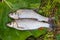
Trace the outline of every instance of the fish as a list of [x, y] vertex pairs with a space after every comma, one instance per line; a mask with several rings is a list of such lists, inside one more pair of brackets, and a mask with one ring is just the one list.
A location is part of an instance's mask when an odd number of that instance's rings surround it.
[[37, 19], [39, 21], [44, 21], [48, 22], [49, 18], [47, 17], [45, 17], [32, 10], [30, 9], [20, 9], [15, 12], [9, 14], [9, 17], [15, 19], [26, 18], [30, 18]]
[[51, 28], [49, 27], [50, 25], [50, 24], [38, 21], [34, 19], [18, 19], [13, 21], [9, 23], [7, 23], [8, 28], [9, 27], [14, 28], [18, 30], [31, 30], [40, 29], [38, 28], [42, 27]]

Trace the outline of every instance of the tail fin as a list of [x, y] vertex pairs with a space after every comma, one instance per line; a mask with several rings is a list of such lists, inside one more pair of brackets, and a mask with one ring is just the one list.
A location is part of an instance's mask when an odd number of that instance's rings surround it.
[[48, 22], [50, 25], [50, 27], [53, 31], [55, 27], [54, 22], [54, 18], [52, 17], [53, 18], [49, 18]]

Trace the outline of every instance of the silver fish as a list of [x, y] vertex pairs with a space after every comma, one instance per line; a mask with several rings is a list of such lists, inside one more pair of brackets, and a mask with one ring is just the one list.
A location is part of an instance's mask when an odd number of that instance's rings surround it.
[[49, 18], [45, 17], [41, 15], [40, 15], [34, 11], [33, 10], [23, 9], [19, 9], [21, 10], [17, 10], [16, 13], [10, 13], [9, 16], [10, 17], [14, 19], [25, 18], [33, 18], [38, 20], [39, 21], [44, 21], [48, 22]]
[[7, 26], [14, 28], [18, 30], [32, 30], [37, 29], [41, 27], [44, 27], [49, 28], [50, 24], [37, 21], [38, 20], [30, 19], [18, 19], [20, 20], [15, 20], [10, 23], [7, 24]]

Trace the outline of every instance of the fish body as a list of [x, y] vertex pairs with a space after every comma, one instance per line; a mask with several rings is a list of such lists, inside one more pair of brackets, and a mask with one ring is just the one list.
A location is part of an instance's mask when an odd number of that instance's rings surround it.
[[7, 24], [7, 26], [20, 30], [30, 30], [39, 29], [41, 27], [45, 27], [49, 28], [50, 24], [37, 21], [38, 20], [28, 19], [18, 19], [20, 20], [15, 20], [12, 22]]
[[10, 17], [14, 19], [25, 18], [33, 18], [38, 20], [39, 21], [44, 21], [48, 22], [49, 18], [45, 17], [41, 15], [40, 15], [34, 11], [33, 10], [23, 9], [19, 9], [21, 10], [17, 10], [16, 13], [10, 13], [9, 16]]

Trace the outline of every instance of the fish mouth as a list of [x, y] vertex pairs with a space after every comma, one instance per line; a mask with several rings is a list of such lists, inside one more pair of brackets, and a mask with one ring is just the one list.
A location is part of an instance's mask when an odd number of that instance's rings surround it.
[[13, 27], [14, 25], [14, 21], [11, 22], [11, 21], [6, 24], [8, 27]]
[[7, 26], [12, 27], [12, 24], [11, 26], [9, 22], [7, 25]]
[[6, 26], [13, 27], [13, 24], [9, 23], [6, 24], [8, 25]]
[[15, 17], [14, 16], [13, 13], [10, 13], [9, 16], [11, 18]]

